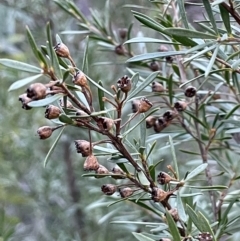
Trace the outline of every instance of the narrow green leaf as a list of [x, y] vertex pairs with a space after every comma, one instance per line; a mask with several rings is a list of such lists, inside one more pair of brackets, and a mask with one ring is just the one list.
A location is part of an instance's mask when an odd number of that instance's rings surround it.
[[180, 219], [184, 222], [188, 221], [187, 220], [187, 218], [184, 208], [183, 203], [181, 199], [180, 193], [178, 191], [177, 196], [177, 208]]
[[170, 41], [159, 39], [147, 37], [135, 37], [137, 38], [133, 38], [128, 40], [123, 44], [136, 43], [157, 43], [164, 44], [177, 45], [179, 44], [171, 41]]
[[23, 71], [33, 73], [40, 74], [42, 73], [42, 69], [34, 66], [32, 65], [27, 64], [19, 61], [7, 59], [0, 59], [0, 64], [4, 65], [4, 66]]
[[47, 45], [48, 49], [47, 47], [49, 57], [51, 62], [52, 67], [53, 65], [53, 50], [54, 52], [53, 45], [51, 31], [50, 22], [48, 22], [46, 26], [47, 40], [48, 45], [47, 43]]
[[84, 73], [88, 73], [88, 50], [89, 40], [89, 36], [86, 37], [85, 46], [84, 53], [83, 57], [82, 70]]
[[32, 76], [19, 80], [15, 82], [9, 87], [8, 91], [10, 91], [18, 89], [30, 83], [38, 78], [42, 76], [42, 74], [37, 74], [39, 75]]
[[192, 38], [209, 39], [216, 39], [217, 37], [217, 36], [209, 34], [203, 32], [199, 32], [194, 30], [192, 30], [181, 28], [168, 28], [163, 31], [167, 34], [168, 34], [176, 36]]
[[181, 237], [177, 226], [174, 220], [173, 219], [173, 218], [166, 209], [166, 217], [170, 232], [172, 236], [174, 241], [181, 241]]
[[155, 180], [155, 165], [150, 165], [149, 168], [149, 172], [152, 179]]
[[213, 241], [216, 241], [215, 236], [211, 227], [208, 220], [207, 219], [201, 212], [198, 212], [199, 222], [200, 222], [202, 223], [201, 227], [202, 226], [204, 230], [204, 232], [209, 232], [213, 238]]
[[206, 186], [201, 186], [187, 185], [185, 184], [184, 186], [197, 189], [201, 189], [202, 191], [217, 190], [221, 190], [226, 189], [229, 187], [220, 185]]
[[156, 145], [157, 141], [155, 140], [150, 146], [150, 148], [147, 154], [146, 160], [148, 160], [149, 157], [154, 149]]
[[173, 141], [171, 136], [169, 134], [169, 140], [171, 151], [172, 156], [174, 165], [174, 169], [178, 179], [179, 177], [180, 179], [179, 174], [178, 164], [177, 160], [174, 146]]
[[168, 91], [169, 101], [172, 106], [173, 103], [173, 99], [174, 95], [173, 90], [173, 74], [171, 74], [167, 82], [168, 84]]
[[186, 211], [189, 216], [189, 217], [191, 220], [195, 225], [200, 232], [204, 232], [204, 230], [202, 225], [203, 224], [199, 222], [199, 219], [197, 214], [187, 203], [186, 206]]
[[[140, 233], [138, 233], [132, 232], [132, 233], [137, 240], [140, 241], [154, 241], [154, 240]], [[178, 241], [177, 239], [176, 241]], [[180, 239], [179, 241], [181, 241]]]
[[129, 173], [129, 172], [126, 167], [124, 163], [117, 163], [117, 164], [125, 173]]
[[204, 123], [191, 112], [187, 110], [184, 112], [186, 113], [191, 117], [197, 122], [201, 125], [206, 129], [208, 129], [207, 125]]
[[[145, 80], [144, 83], [139, 85], [138, 87], [134, 88], [132, 92], [129, 95], [126, 100], [127, 101], [131, 100], [131, 98], [135, 97], [137, 95], [146, 87], [150, 84], [152, 83], [159, 73], [160, 72], [155, 72], [151, 73]], [[136, 79], [138, 76], [137, 74]]]
[[62, 122], [68, 124], [73, 124], [73, 120], [65, 114], [63, 112], [61, 115], [60, 113], [59, 120]]
[[26, 26], [28, 40], [32, 49], [32, 50], [34, 54], [38, 61], [39, 59], [40, 61], [38, 53], [38, 48], [35, 41], [33, 36], [32, 35], [30, 30], [28, 26]]
[[148, 180], [143, 172], [144, 171], [141, 171], [137, 173], [138, 178], [141, 184], [145, 186], [149, 186], [150, 184]]
[[[101, 111], [105, 110], [105, 104], [103, 100], [104, 94], [103, 90], [99, 88], [98, 89], [98, 95], [99, 107]], [[102, 82], [100, 79], [98, 83], [103, 88]]]
[[159, 52], [148, 53], [137, 55], [127, 60], [127, 62], [134, 62], [146, 60], [160, 58], [172, 56], [179, 55], [184, 55], [186, 52], [186, 50], [182, 50], [184, 51], [175, 51]]
[[219, 35], [218, 29], [216, 23], [212, 9], [212, 8], [210, 4], [209, 0], [202, 0], [203, 4], [208, 15], [210, 21], [212, 25], [214, 32], [215, 30], [216, 35]]
[[76, 6], [76, 4], [72, 1], [67, 1], [69, 8], [69, 12], [75, 17], [79, 20], [79, 17], [84, 23], [88, 23], [88, 22], [84, 15], [80, 10], [78, 6]]
[[30, 102], [29, 101], [28, 106], [33, 107], [41, 107], [46, 106], [58, 100], [64, 96], [63, 94], [57, 94], [50, 97], [47, 97], [47, 98], [35, 101]]
[[50, 156], [51, 154], [54, 150], [63, 132], [65, 128], [65, 127], [66, 126], [62, 127], [62, 129], [54, 142], [46, 156], [44, 162], [44, 166], [45, 168], [47, 164]]
[[[131, 37], [131, 33], [133, 25], [133, 21], [129, 26], [128, 28], [127, 37], [128, 41]], [[132, 44], [128, 44], [127, 46], [128, 48], [128, 52], [131, 53], [132, 52], [131, 45]]]
[[184, 25], [185, 29], [189, 29], [188, 20], [186, 14], [184, 3], [184, 0], [178, 0], [177, 2], [179, 7], [179, 11], [183, 25]]
[[189, 173], [185, 180], [186, 181], [190, 180], [191, 179], [199, 174], [206, 169], [208, 165], [207, 163], [204, 163], [202, 164], [194, 169], [194, 170]]
[[37, 50], [39, 58], [41, 68], [44, 70], [45, 68], [47, 71], [48, 67], [48, 63], [45, 57], [41, 51], [39, 50]]
[[218, 53], [219, 47], [219, 45], [217, 45], [214, 51], [207, 67], [205, 73], [205, 78], [208, 76], [213, 66], [213, 64], [214, 64]]
[[228, 33], [228, 35], [231, 35], [232, 33], [231, 25], [230, 20], [229, 13], [227, 9], [220, 4], [219, 5], [220, 12], [223, 22], [223, 23]]
[[56, 35], [56, 43], [59, 44], [57, 43], [62, 43], [62, 41], [59, 35], [57, 33]]

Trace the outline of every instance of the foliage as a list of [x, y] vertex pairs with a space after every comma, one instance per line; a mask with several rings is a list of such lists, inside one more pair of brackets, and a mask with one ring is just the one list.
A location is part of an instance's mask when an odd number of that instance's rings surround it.
[[[9, 89], [14, 90], [27, 86], [26, 92], [19, 96], [23, 109], [29, 110], [39, 107], [46, 107], [45, 117], [52, 120], [53, 125], [40, 127], [37, 132], [41, 139], [46, 139], [59, 132], [44, 161], [44, 165], [48, 167], [50, 156], [57, 150], [59, 142], [68, 128], [72, 127], [84, 137], [74, 142], [77, 150], [85, 159], [82, 169], [92, 172], [82, 175], [86, 178], [94, 177], [98, 180], [107, 180], [100, 189], [109, 197], [95, 201], [88, 208], [105, 206], [105, 205], [117, 207], [101, 218], [100, 222], [114, 216], [112, 223], [129, 228], [133, 225], [146, 226], [143, 232], [132, 232], [136, 240], [187, 240], [234, 240], [238, 239], [239, 201], [238, 181], [240, 173], [237, 163], [239, 151], [239, 82], [239, 47], [238, 28], [233, 22], [240, 23], [237, 2], [216, 1], [212, 3], [204, 0], [199, 4], [205, 8], [204, 19], [196, 23], [202, 28], [201, 32], [192, 28], [186, 14], [184, 1], [151, 1], [151, 8], [146, 15], [138, 5], [124, 6], [138, 9], [131, 12], [135, 18], [146, 27], [152, 30], [152, 37], [145, 37], [141, 34], [131, 39], [134, 28], [132, 24], [116, 33], [111, 24], [110, 2], [106, 1], [104, 17], [97, 11], [91, 10], [91, 20], [82, 13], [73, 2], [56, 0], [56, 4], [77, 20], [80, 30], [63, 32], [67, 34], [77, 34], [86, 35], [82, 65], [77, 64], [66, 45], [57, 34], [53, 45], [52, 33], [49, 22], [46, 28], [46, 45], [38, 46], [29, 28], [27, 28], [27, 36], [38, 66], [4, 58], [0, 59], [0, 64], [12, 68], [30, 73], [30, 75], [13, 83]], [[122, 63], [126, 61], [126, 74], [108, 86], [103, 80], [91, 78], [91, 66], [89, 66], [89, 56], [97, 44], [99, 51], [109, 51], [121, 58]], [[123, 202], [136, 205], [142, 213], [127, 215], [120, 215], [118, 210], [124, 210]], [[94, 64], [103, 66], [115, 63], [111, 61]], [[154, 44], [160, 45], [156, 52], [150, 52]], [[106, 159], [113, 165], [111, 171]], [[35, 82], [44, 76], [43, 82]], [[83, 240], [86, 234], [80, 233]], [[165, 154], [170, 152], [170, 157]]]

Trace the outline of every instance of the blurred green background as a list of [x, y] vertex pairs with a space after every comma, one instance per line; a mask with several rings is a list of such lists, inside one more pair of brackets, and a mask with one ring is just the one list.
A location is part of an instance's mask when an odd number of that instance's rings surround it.
[[[26, 90], [24, 88], [8, 93], [9, 86], [15, 81], [28, 76], [29, 74], [0, 66], [0, 77], [1, 81], [0, 96], [1, 109], [0, 116], [0, 199], [0, 240], [33, 241], [57, 240], [61, 241], [70, 240], [91, 240], [101, 241], [114, 240], [118, 241], [125, 240], [133, 240], [130, 231], [139, 231], [135, 225], [128, 225], [126, 232], [123, 227], [108, 223], [118, 214], [118, 220], [123, 218], [147, 220], [152, 217], [135, 209], [130, 205], [120, 204], [107, 208], [108, 199], [103, 196], [100, 189], [102, 182], [106, 184], [107, 180], [98, 180], [81, 177], [82, 171], [83, 158], [76, 154], [73, 140], [78, 139], [83, 139], [86, 133], [81, 131], [77, 133], [71, 128], [63, 135], [55, 151], [52, 155], [46, 168], [43, 167], [43, 161], [54, 139], [40, 141], [35, 131], [42, 125], [51, 125], [50, 121], [44, 118], [44, 108], [23, 111], [17, 97]], [[44, 45], [46, 40], [45, 29], [46, 23], [50, 21], [54, 37], [57, 32], [69, 48], [74, 59], [81, 67], [85, 35], [62, 35], [62, 31], [79, 29], [75, 19], [63, 12], [53, 1], [45, 0], [0, 0], [0, 58], [10, 58], [32, 64], [37, 64], [32, 53], [26, 37], [25, 25], [29, 25], [38, 45]], [[125, 74], [124, 62], [126, 58], [107, 52], [98, 51], [98, 47], [94, 44], [90, 44], [89, 73], [91, 77], [96, 80], [100, 79], [108, 86], [114, 83], [117, 79]], [[139, 32], [139, 23], [132, 17], [130, 8], [123, 8], [124, 3], [148, 6], [149, 1], [137, 0], [128, 1], [122, 0], [120, 1], [110, 1], [110, 5], [112, 20], [112, 25], [117, 34], [118, 28], [126, 28], [134, 21], [133, 35]], [[90, 19], [90, 8], [98, 10], [100, 14], [104, 15], [105, 0], [74, 1], [85, 15]], [[96, 62], [111, 61], [115, 64], [101, 66], [95, 64]]]

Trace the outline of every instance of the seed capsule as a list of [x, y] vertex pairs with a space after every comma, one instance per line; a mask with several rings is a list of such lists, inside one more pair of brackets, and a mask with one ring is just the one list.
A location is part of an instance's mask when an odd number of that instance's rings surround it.
[[127, 29], [125, 28], [121, 28], [117, 31], [119, 31], [119, 36], [122, 38], [120, 39], [125, 39], [127, 34]]
[[199, 241], [212, 241], [213, 239], [210, 233], [208, 232], [203, 232], [205, 233], [200, 233], [197, 238]]
[[185, 91], [185, 95], [186, 97], [190, 97], [190, 98], [196, 95], [197, 91], [195, 87], [191, 86], [190, 86], [186, 88]]
[[168, 174], [164, 172], [160, 172], [158, 176], [157, 177], [157, 182], [162, 185], [166, 184], [173, 180], [176, 180], [173, 178]]
[[78, 70], [80, 71], [77, 71], [73, 77], [72, 81], [73, 81], [74, 84], [82, 87], [86, 87], [88, 84], [88, 83], [87, 79], [85, 75], [82, 71]]
[[182, 101], [179, 101], [174, 104], [174, 108], [178, 111], [183, 111], [187, 108], [188, 104], [186, 102]]
[[104, 130], [109, 131], [111, 128], [112, 130], [112, 128], [115, 123], [115, 121], [109, 118], [105, 117], [99, 117], [99, 120], [98, 125], [102, 127]]
[[122, 198], [125, 198], [131, 196], [133, 193], [134, 192], [133, 189], [129, 188], [130, 187], [127, 187], [119, 189], [119, 192]]
[[45, 116], [47, 119], [54, 119], [58, 118], [61, 113], [60, 107], [59, 109], [58, 107], [53, 105], [50, 105], [46, 107]]
[[86, 159], [84, 163], [84, 170], [87, 171], [93, 171], [91, 170], [95, 171], [99, 168], [99, 164], [96, 157], [95, 156], [91, 154], [92, 155], [89, 155]]
[[154, 61], [150, 63], [150, 69], [153, 71], [158, 71], [160, 67], [158, 63], [159, 62]]
[[124, 76], [117, 81], [117, 87], [121, 89], [122, 92], [126, 93], [130, 91], [131, 89], [131, 79], [127, 76], [126, 75]]
[[157, 187], [153, 188], [152, 193], [152, 200], [155, 202], [160, 202], [165, 200], [168, 196], [168, 192], [166, 192], [163, 190], [159, 188], [155, 188]]
[[107, 168], [102, 165], [99, 165], [99, 167], [95, 172], [98, 174], [108, 174], [109, 172]]
[[37, 131], [38, 136], [39, 134], [40, 139], [45, 139], [49, 138], [52, 134], [53, 132], [53, 128], [49, 126], [44, 126], [40, 127]]
[[140, 100], [136, 100], [136, 99], [132, 101], [132, 112], [135, 113], [139, 110], [139, 108]]
[[150, 128], [154, 126], [156, 121], [156, 117], [152, 116], [148, 116], [146, 119], [146, 128]]
[[165, 90], [163, 86], [163, 85], [158, 82], [152, 82], [152, 92], [164, 92]]
[[163, 119], [164, 118], [166, 122], [168, 122], [172, 120], [177, 116], [177, 112], [170, 110], [166, 111], [163, 115]]
[[90, 142], [83, 140], [75, 140], [74, 143], [75, 141], [75, 145], [77, 152], [77, 153], [81, 153], [82, 155], [82, 157], [86, 157], [90, 155], [91, 153]]
[[111, 195], [115, 193], [117, 189], [117, 187], [115, 185], [111, 184], [106, 184], [101, 187], [102, 192], [106, 195]]
[[124, 48], [122, 44], [121, 44], [115, 47], [115, 53], [119, 55], [124, 55]]
[[28, 88], [26, 92], [27, 93], [27, 97], [32, 99], [33, 100], [37, 100], [44, 99], [46, 97], [47, 93], [47, 88], [44, 84], [40, 83], [34, 83], [32, 84], [28, 87]]
[[59, 57], [67, 58], [71, 55], [70, 54], [68, 47], [64, 44], [62, 43], [58, 43], [55, 47], [54, 45], [54, 49], [56, 53]]
[[163, 117], [159, 117], [161, 118], [158, 118], [155, 122], [153, 127], [155, 132], [159, 133], [170, 124], [170, 122], [166, 122], [166, 121]]
[[30, 108], [27, 104], [32, 101], [32, 99], [26, 96], [28, 95], [25, 93], [19, 96], [19, 101], [23, 102], [22, 103], [22, 108], [26, 110], [29, 110], [33, 108], [31, 106]]
[[138, 112], [141, 113], [147, 112], [153, 105], [147, 98], [143, 97], [144, 98], [141, 98], [139, 105], [139, 107]]

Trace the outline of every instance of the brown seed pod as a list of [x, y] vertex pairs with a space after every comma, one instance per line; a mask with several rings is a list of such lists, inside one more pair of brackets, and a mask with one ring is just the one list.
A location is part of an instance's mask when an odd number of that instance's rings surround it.
[[111, 195], [115, 193], [117, 189], [117, 187], [115, 185], [111, 184], [106, 184], [101, 187], [102, 192], [106, 195]]
[[152, 82], [152, 92], [164, 92], [165, 90], [163, 86], [163, 85], [158, 82], [154, 82], [156, 81]]
[[208, 232], [203, 232], [205, 233], [200, 233], [197, 238], [199, 241], [212, 241], [213, 239], [210, 233]]
[[165, 200], [168, 196], [168, 192], [166, 192], [163, 190], [159, 188], [154, 187], [152, 191], [152, 200], [155, 202], [161, 202]]
[[151, 65], [149, 66], [152, 71], [158, 71], [160, 68], [159, 64], [157, 63], [159, 62], [153, 61], [149, 64]]
[[186, 110], [186, 109], [188, 105], [189, 104], [184, 101], [177, 101], [176, 103], [175, 101], [174, 107], [176, 110], [181, 112], [182, 111]]
[[121, 39], [125, 39], [127, 34], [127, 30], [128, 32], [127, 28], [121, 28], [118, 30], [119, 34], [119, 35]]
[[79, 70], [80, 71], [77, 71], [73, 77], [73, 79], [72, 80], [75, 85], [77, 85], [81, 87], [86, 87], [88, 86], [88, 82], [86, 77], [84, 73], [83, 72]]
[[138, 112], [139, 108], [140, 100], [135, 99], [135, 100], [132, 101], [132, 112], [134, 113]]
[[162, 185], [166, 184], [173, 180], [176, 180], [173, 178], [168, 174], [164, 172], [160, 172], [157, 177], [157, 182]]
[[123, 45], [121, 44], [115, 47], [115, 53], [118, 55], [124, 55], [125, 50], [124, 49]]
[[173, 208], [168, 211], [169, 213], [173, 218], [175, 222], [179, 221], [179, 217], [178, 212], [176, 208]]
[[[118, 179], [124, 179], [125, 178], [125, 174], [122, 170], [122, 169], [117, 166], [116, 166], [112, 168], [112, 173], [116, 175], [111, 176], [113, 177], [111, 178]], [[120, 176], [115, 176], [118, 175]]]
[[23, 102], [22, 103], [22, 108], [26, 110], [29, 110], [33, 108], [31, 107], [30, 106], [29, 108], [28, 103], [32, 101], [32, 99], [26, 96], [28, 95], [25, 93], [19, 96], [19, 101]]
[[56, 53], [59, 57], [68, 58], [69, 58], [70, 54], [68, 47], [64, 44], [62, 43], [58, 43], [55, 47], [54, 45], [54, 49]]
[[39, 134], [40, 139], [45, 139], [49, 138], [52, 134], [53, 132], [53, 128], [49, 126], [44, 126], [40, 127], [37, 131], [38, 136]]
[[86, 157], [90, 155], [91, 153], [90, 142], [89, 142], [85, 140], [75, 140], [74, 143], [75, 141], [75, 145], [77, 152], [77, 153], [81, 153], [82, 155], [82, 157]]
[[46, 97], [47, 93], [47, 88], [44, 84], [40, 83], [34, 83], [32, 84], [28, 87], [28, 88], [26, 92], [27, 93], [27, 97], [32, 99], [33, 100], [37, 100], [44, 99]]
[[122, 198], [125, 198], [131, 196], [133, 194], [134, 190], [128, 187], [123, 188], [119, 189], [119, 192]]
[[84, 163], [84, 171], [93, 171], [91, 170], [95, 171], [99, 168], [99, 164], [97, 159], [96, 156], [95, 157], [92, 153], [91, 155], [89, 155], [86, 159]]
[[158, 118], [155, 122], [153, 127], [155, 132], [159, 133], [170, 124], [170, 122], [166, 122], [166, 121], [163, 117], [159, 117], [161, 118]]
[[144, 98], [141, 98], [139, 105], [139, 107], [138, 112], [141, 113], [147, 112], [153, 105], [147, 98], [143, 97]]
[[156, 117], [154, 116], [148, 116], [146, 119], [146, 128], [150, 128], [154, 126], [156, 121]]
[[131, 79], [126, 75], [124, 76], [117, 81], [117, 86], [120, 90], [121, 89], [122, 92], [126, 93], [130, 91], [131, 89]]
[[109, 172], [107, 168], [102, 165], [99, 165], [99, 167], [95, 172], [98, 174], [108, 174]]
[[112, 119], [105, 117], [99, 117], [98, 126], [102, 127], [104, 130], [109, 131], [111, 128], [112, 130], [112, 128], [115, 123], [116, 122]]
[[45, 117], [48, 119], [54, 119], [58, 118], [61, 113], [60, 107], [59, 109], [58, 107], [53, 105], [50, 105], [46, 107], [45, 113]]
[[186, 88], [185, 91], [185, 95], [186, 97], [190, 97], [190, 98], [195, 96], [197, 92], [196, 88], [192, 86], [190, 86]]
[[172, 120], [176, 117], [178, 113], [174, 111], [170, 110], [169, 110], [167, 111], [163, 114], [163, 117], [166, 122], [168, 122]]

